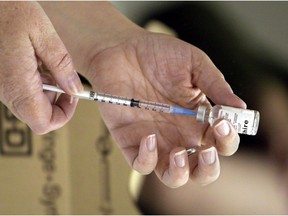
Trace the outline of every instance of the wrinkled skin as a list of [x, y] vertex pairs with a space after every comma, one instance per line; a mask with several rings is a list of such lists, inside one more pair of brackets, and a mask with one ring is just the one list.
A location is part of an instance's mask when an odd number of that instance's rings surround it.
[[[71, 58], [47, 16], [37, 2], [0, 2], [0, 14], [1, 18], [0, 25], [0, 47], [1, 51], [0, 58], [0, 100], [21, 120], [28, 124], [35, 133], [42, 134], [61, 127], [71, 119], [77, 104], [77, 100], [70, 104], [70, 97], [67, 95], [62, 95], [55, 102], [55, 93], [44, 93], [42, 87], [42, 82], [57, 83], [68, 93], [73, 94], [83, 89], [79, 78], [73, 66]], [[40, 64], [49, 70], [51, 74], [44, 74], [40, 69]]]
[[[90, 81], [96, 91], [125, 96], [137, 99], [177, 105], [192, 109], [196, 109], [200, 102], [210, 106], [205, 94], [215, 103], [239, 107], [246, 107], [245, 103], [232, 93], [230, 86], [226, 83], [222, 75], [213, 64], [206, 54], [191, 45], [179, 40], [165, 35], [143, 32], [138, 36], [112, 47], [103, 50], [95, 55], [89, 69]], [[189, 156], [189, 166], [187, 154], [185, 156], [186, 165], [181, 168], [175, 166], [174, 157], [176, 152], [195, 146], [205, 145], [205, 150], [214, 145], [221, 155], [231, 155], [238, 149], [239, 137], [229, 123], [230, 132], [228, 136], [222, 137], [215, 131], [215, 127], [210, 127], [206, 124], [197, 123], [194, 117], [177, 116], [149, 111], [142, 111], [135, 108], [130, 108], [99, 104], [100, 110], [106, 124], [130, 165], [141, 173], [148, 174], [155, 169], [157, 175], [165, 184], [171, 187], [178, 187], [186, 183], [189, 176], [203, 184], [212, 183], [219, 175], [220, 169], [217, 154], [215, 162], [208, 166], [204, 164], [200, 156], [201, 153]], [[157, 142], [157, 151], [151, 153], [142, 146], [145, 141], [145, 137], [155, 133]]]
[[[220, 72], [206, 55], [196, 47], [174, 38], [160, 34], [150, 33], [127, 22], [105, 3], [100, 3], [106, 10], [111, 10], [110, 16], [115, 15], [113, 21], [100, 26], [104, 21], [102, 15], [99, 19], [97, 25], [89, 30], [91, 20], [81, 25], [82, 18], [86, 16], [87, 7], [80, 15], [80, 21], [66, 31], [61, 31], [64, 23], [56, 20], [66, 16], [56, 17], [55, 22], [61, 25], [59, 29], [79, 67], [89, 64], [83, 74], [92, 83], [95, 90], [139, 99], [178, 105], [194, 110], [201, 102], [209, 105], [206, 94], [214, 103], [239, 107], [246, 107], [245, 103], [234, 94]], [[0, 41], [1, 50], [0, 85], [0, 100], [21, 120], [27, 123], [34, 132], [41, 134], [54, 130], [64, 125], [71, 119], [77, 104], [77, 99], [72, 104], [68, 95], [62, 94], [57, 100], [55, 93], [43, 91], [42, 83], [58, 84], [67, 93], [71, 95], [82, 90], [82, 86], [75, 70], [70, 56], [47, 16], [37, 2], [1, 2]], [[206, 124], [197, 123], [194, 117], [176, 116], [122, 107], [111, 106], [107, 104], [99, 104], [104, 121], [128, 162], [133, 168], [143, 174], [149, 174], [154, 170], [162, 182], [170, 187], [178, 187], [184, 185], [190, 178], [202, 184], [208, 184], [217, 179], [220, 173], [220, 167], [218, 153], [224, 155], [231, 155], [237, 150], [239, 143], [239, 137], [231, 125], [223, 120], [219, 120], [211, 127]], [[79, 31], [79, 25], [85, 27], [81, 33], [84, 38], [81, 45], [75, 44], [75, 34], [71, 33], [75, 30]], [[198, 152], [188, 157], [185, 149], [197, 146]], [[115, 20], [122, 27], [116, 31]], [[49, 72], [44, 74], [42, 68]], [[92, 49], [86, 52], [88, 46]], [[88, 58], [83, 58], [86, 53]]]

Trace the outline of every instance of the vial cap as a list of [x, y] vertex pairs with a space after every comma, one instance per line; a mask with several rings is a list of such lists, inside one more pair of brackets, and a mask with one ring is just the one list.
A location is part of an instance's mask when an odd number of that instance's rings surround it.
[[197, 121], [204, 122], [205, 120], [205, 115], [207, 108], [206, 106], [199, 106], [198, 108], [196, 117]]

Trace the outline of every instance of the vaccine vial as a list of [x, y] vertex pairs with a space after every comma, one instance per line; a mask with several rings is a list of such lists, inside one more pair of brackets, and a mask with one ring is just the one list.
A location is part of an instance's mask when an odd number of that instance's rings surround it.
[[211, 108], [211, 109], [205, 106], [199, 106], [198, 109], [196, 119], [201, 122], [205, 123], [209, 123], [211, 126], [218, 119], [224, 119], [229, 121], [234, 127], [239, 134], [254, 135], [256, 135], [258, 129], [260, 117], [259, 111], [237, 108], [220, 105], [215, 105], [215, 106]]

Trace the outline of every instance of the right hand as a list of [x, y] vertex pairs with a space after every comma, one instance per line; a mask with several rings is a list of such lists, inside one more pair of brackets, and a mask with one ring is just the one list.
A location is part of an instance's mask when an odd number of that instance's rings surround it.
[[[73, 66], [71, 58], [47, 16], [37, 2], [0, 2], [0, 47], [1, 51], [0, 58], [0, 99], [11, 111], [15, 116], [27, 124], [36, 134], [43, 134], [56, 129], [62, 126], [71, 119], [77, 104], [77, 98], [70, 104], [70, 96], [63, 94], [56, 101], [56, 94], [51, 92], [43, 92], [42, 85], [43, 81], [59, 85], [65, 92], [71, 95], [80, 91], [83, 89], [79, 78]], [[43, 74], [39, 68], [39, 61], [48, 69], [52, 77]]]

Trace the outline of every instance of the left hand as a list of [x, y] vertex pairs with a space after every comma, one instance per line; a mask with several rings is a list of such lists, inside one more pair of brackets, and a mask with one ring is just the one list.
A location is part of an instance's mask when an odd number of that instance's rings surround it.
[[[96, 55], [90, 65], [88, 78], [96, 91], [143, 100], [147, 100], [181, 106], [191, 109], [196, 109], [199, 104], [205, 104], [211, 107], [206, 95], [215, 103], [237, 107], [246, 107], [245, 103], [235, 95], [221, 73], [214, 65], [207, 55], [197, 48], [180, 40], [169, 36], [142, 31], [132, 38], [115, 46], [103, 50]], [[99, 107], [104, 120], [114, 139], [121, 149], [129, 164], [136, 170], [143, 174], [148, 174], [154, 170], [162, 182], [171, 187], [178, 187], [186, 183], [190, 177], [202, 184], [209, 184], [218, 178], [220, 171], [219, 161], [217, 152], [223, 155], [231, 155], [237, 150], [239, 143], [239, 137], [231, 124], [223, 120], [217, 122], [211, 127], [207, 124], [197, 123], [194, 117], [177, 116], [132, 108], [113, 106], [106, 104], [99, 103]], [[199, 147], [199, 152], [188, 157], [185, 150], [189, 148], [205, 145], [203, 152]]]

